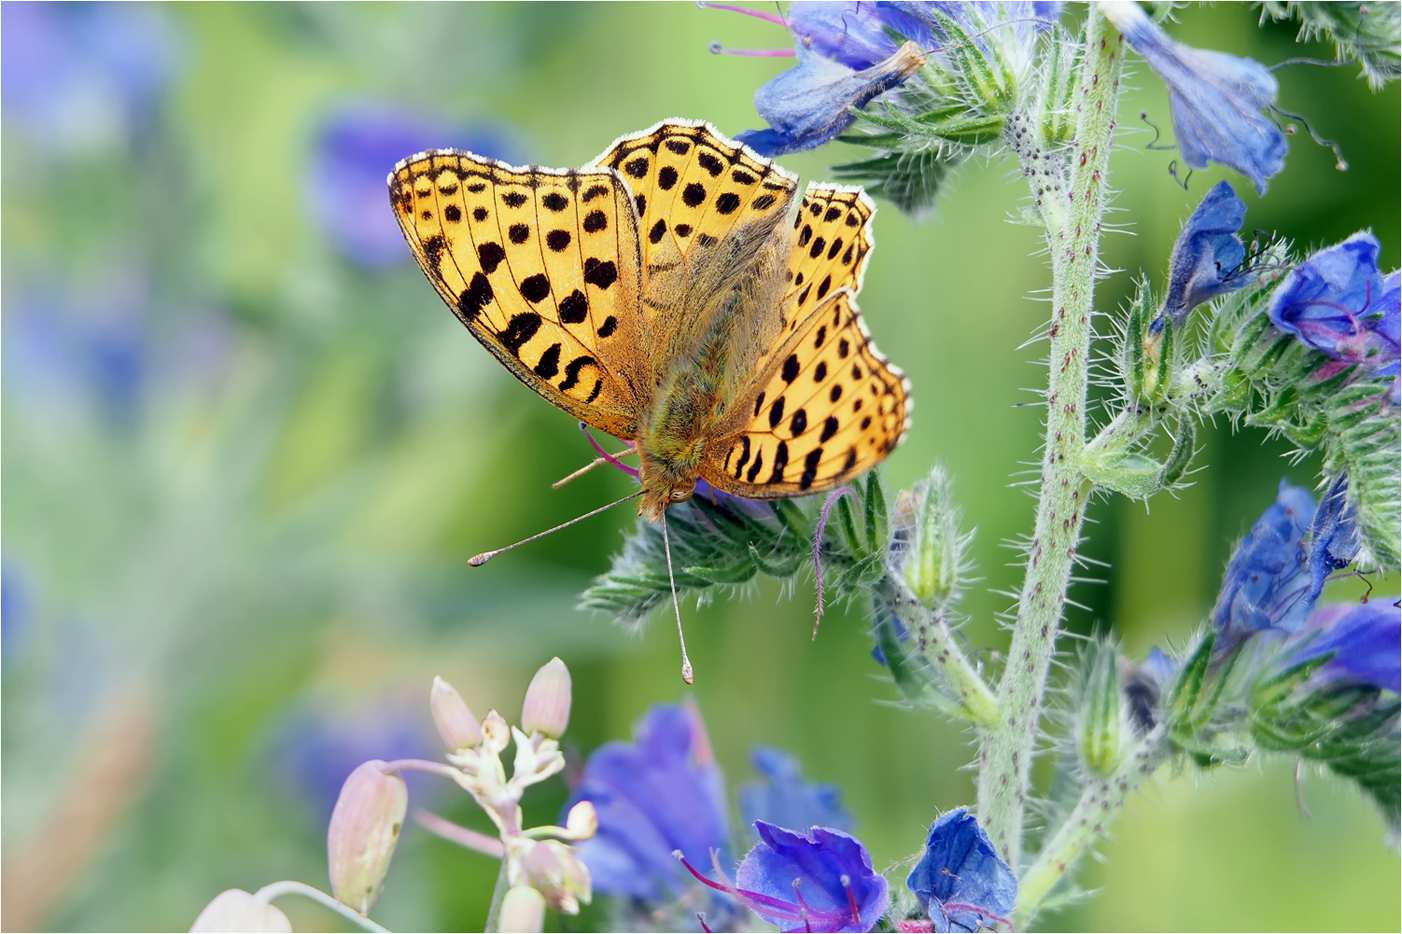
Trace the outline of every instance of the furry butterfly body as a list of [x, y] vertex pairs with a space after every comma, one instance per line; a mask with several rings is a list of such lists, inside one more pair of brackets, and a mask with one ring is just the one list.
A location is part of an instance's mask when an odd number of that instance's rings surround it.
[[527, 386], [585, 423], [633, 444], [640, 458], [641, 514], [655, 521], [669, 504], [690, 498], [699, 478], [720, 491], [751, 499], [785, 498], [832, 489], [879, 462], [899, 443], [909, 425], [909, 383], [875, 348], [854, 301], [872, 244], [873, 204], [859, 188], [810, 184], [795, 210], [796, 177], [704, 123], [672, 120], [618, 140], [590, 165], [568, 170], [516, 167], [456, 150], [433, 150], [403, 160], [389, 176], [390, 201], [410, 247], [430, 281], [472, 334]]

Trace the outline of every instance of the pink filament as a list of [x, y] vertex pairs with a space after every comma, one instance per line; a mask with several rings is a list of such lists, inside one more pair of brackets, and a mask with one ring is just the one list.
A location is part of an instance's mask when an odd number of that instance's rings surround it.
[[815, 623], [812, 635], [812, 641], [816, 641], [823, 605], [823, 589], [820, 558], [820, 547], [823, 533], [829, 518], [830, 511], [837, 502], [845, 496], [856, 497], [856, 492], [850, 487], [842, 487], [829, 495], [822, 509], [816, 531], [813, 552], [817, 597], [815, 616]]
[[724, 47], [718, 42], [713, 42], [710, 47], [710, 51], [714, 54], [720, 54], [753, 57], [796, 57], [796, 52], [792, 49], [760, 49], [756, 50], [746, 49], [733, 49]]
[[767, 13], [733, 5], [704, 2], [698, 2], [698, 6], [733, 12], [755, 17], [787, 28], [787, 24], [783, 18], [777, 14]]

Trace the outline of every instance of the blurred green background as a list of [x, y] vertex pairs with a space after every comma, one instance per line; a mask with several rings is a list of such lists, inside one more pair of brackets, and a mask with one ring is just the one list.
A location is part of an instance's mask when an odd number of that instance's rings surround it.
[[[650, 704], [679, 698], [675, 636], [664, 623], [634, 637], [572, 605], [634, 522], [619, 509], [472, 572], [465, 560], [627, 493], [626, 478], [600, 470], [556, 493], [549, 484], [592, 457], [573, 421], [515, 383], [445, 310], [397, 238], [378, 182], [395, 160], [427, 145], [467, 145], [519, 162], [577, 166], [621, 135], [673, 116], [709, 119], [727, 134], [759, 125], [750, 96], [788, 60], [711, 56], [707, 47], [782, 48], [788, 37], [763, 21], [680, 4], [14, 6], [3, 8], [3, 597], [3, 926], [8, 930], [183, 930], [216, 892], [292, 877], [325, 887], [324, 823], [342, 777], [362, 759], [437, 753], [426, 701], [434, 673], [450, 679], [479, 714], [495, 706], [514, 718], [529, 674], [557, 653], [574, 672], [575, 710], [567, 740], [581, 755], [628, 730]], [[884, 469], [889, 489], [910, 485], [938, 458], [953, 471], [982, 580], [965, 602], [970, 643], [993, 650], [1006, 644], [993, 619], [1021, 577], [1004, 542], [1029, 528], [1034, 503], [1009, 483], [1039, 443], [1037, 345], [1019, 349], [1046, 313], [1035, 294], [1049, 283], [1034, 228], [1009, 223], [1025, 196], [1011, 163], [997, 158], [963, 167], [934, 215], [919, 225], [883, 209], [861, 303], [877, 340], [910, 375], [918, 401], [913, 432]], [[1398, 930], [1399, 862], [1370, 807], [1349, 787], [1306, 769], [1297, 810], [1294, 763], [1276, 759], [1242, 771], [1165, 776], [1136, 798], [1081, 881], [1100, 896], [1042, 920], [1053, 930]], [[809, 777], [839, 784], [878, 867], [915, 851], [936, 812], [973, 801], [969, 750], [957, 728], [891, 706], [859, 614], [832, 607], [811, 643], [811, 581], [787, 590], [767, 581], [745, 598], [684, 607], [700, 705], [732, 786], [749, 777], [748, 748], [767, 743], [798, 754]], [[1282, 69], [1280, 104], [1341, 144], [1350, 170], [1300, 132], [1266, 199], [1223, 170], [1194, 174], [1184, 192], [1137, 114], [1169, 127], [1164, 87], [1140, 64], [1121, 112], [1125, 144], [1113, 163], [1119, 215], [1133, 235], [1107, 237], [1099, 309], [1114, 310], [1141, 269], [1160, 282], [1177, 226], [1214, 182], [1228, 176], [1251, 207], [1248, 224], [1319, 246], [1371, 225], [1392, 269], [1399, 257], [1399, 98], [1396, 84], [1373, 96], [1351, 67]], [[1205, 469], [1186, 493], [1142, 506], [1111, 499], [1092, 508], [1088, 555], [1110, 563], [1106, 583], [1076, 585], [1072, 630], [1115, 629], [1133, 653], [1182, 640], [1210, 609], [1231, 546], [1272, 498], [1280, 476], [1312, 486], [1318, 462], [1289, 463], [1287, 445], [1221, 424], [1203, 434]], [[481, 929], [496, 866], [410, 827], [375, 916], [392, 929]], [[1182, 9], [1177, 38], [1273, 63], [1301, 53], [1290, 26], [1258, 26], [1254, 7]], [[415, 782], [412, 797], [474, 827], [485, 823], [464, 798]], [[809, 180], [850, 156], [834, 146], [782, 161]], [[567, 793], [557, 778], [527, 798], [528, 820], [550, 821]], [[320, 908], [284, 901], [298, 929], [337, 929]], [[1333, 585], [1336, 600], [1362, 592], [1357, 581]], [[370, 177], [368, 201], [349, 189]]]

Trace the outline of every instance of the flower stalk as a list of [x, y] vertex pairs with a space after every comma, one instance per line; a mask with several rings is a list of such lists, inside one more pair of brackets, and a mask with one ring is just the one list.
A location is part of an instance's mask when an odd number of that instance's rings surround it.
[[1070, 165], [1067, 181], [1060, 191], [1038, 193], [1039, 178], [1030, 169], [1035, 150], [1024, 143], [1019, 149], [1045, 224], [1053, 274], [1053, 318], [1050, 331], [1048, 410], [1037, 517], [1006, 668], [998, 688], [999, 725], [981, 737], [978, 815], [1002, 857], [1016, 869], [1019, 865], [1033, 751], [1044, 703], [1048, 672], [1081, 534], [1087, 497], [1092, 488], [1081, 467], [1085, 433], [1092, 307], [1100, 224], [1108, 187], [1108, 169], [1123, 62], [1123, 41], [1094, 4], [1088, 12], [1085, 53], [1074, 103], [1077, 113], [1076, 132], [1068, 154]]

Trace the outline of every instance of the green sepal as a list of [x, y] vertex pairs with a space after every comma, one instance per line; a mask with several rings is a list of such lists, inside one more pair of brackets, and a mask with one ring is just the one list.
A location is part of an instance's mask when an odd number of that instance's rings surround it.
[[864, 522], [868, 548], [871, 552], [884, 550], [888, 537], [888, 520], [885, 496], [877, 471], [873, 470], [867, 474], [867, 487], [864, 497]]
[[1086, 478], [1102, 489], [1108, 489], [1136, 499], [1146, 499], [1161, 488], [1161, 477], [1165, 467], [1146, 455], [1138, 453], [1120, 455], [1111, 455], [1095, 460], [1089, 459], [1082, 464], [1082, 471]]
[[1179, 419], [1177, 426], [1177, 436], [1171, 451], [1161, 470], [1158, 484], [1162, 488], [1171, 487], [1181, 479], [1191, 462], [1196, 446], [1196, 422], [1189, 416], [1184, 416]]
[[1192, 654], [1187, 658], [1164, 699], [1163, 705], [1171, 733], [1192, 733], [1193, 712], [1198, 702], [1204, 681], [1211, 664], [1216, 635], [1215, 630], [1207, 629]]

